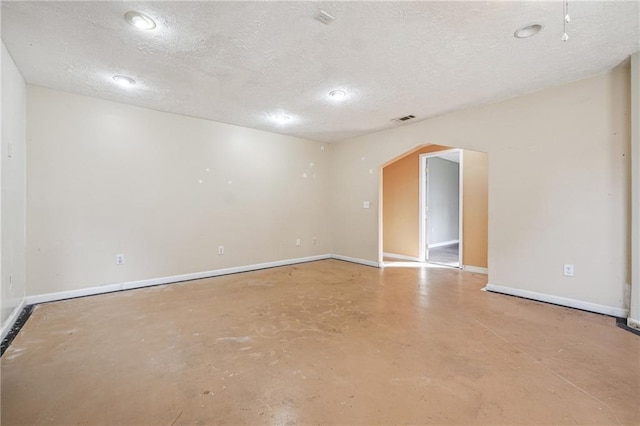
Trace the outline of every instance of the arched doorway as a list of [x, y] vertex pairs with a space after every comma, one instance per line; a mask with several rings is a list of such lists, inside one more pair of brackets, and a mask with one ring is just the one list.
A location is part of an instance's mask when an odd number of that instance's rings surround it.
[[[486, 153], [459, 149], [452, 147], [432, 144], [416, 148], [382, 166], [382, 181], [380, 214], [382, 231], [379, 257], [382, 264], [395, 261], [424, 262], [429, 260], [429, 247], [436, 248], [458, 245], [458, 260], [455, 266], [477, 272], [487, 273], [488, 219], [488, 158]], [[449, 214], [448, 224], [450, 229], [443, 233], [444, 221], [437, 224], [431, 223], [441, 229], [434, 230], [433, 226], [425, 224], [427, 209], [425, 193], [428, 183], [424, 181], [426, 174], [426, 159], [434, 155], [450, 162], [454, 159], [434, 154], [459, 152], [459, 166], [460, 210], [457, 230]], [[448, 234], [459, 232], [460, 239], [451, 238]], [[429, 241], [429, 233], [438, 237]]]

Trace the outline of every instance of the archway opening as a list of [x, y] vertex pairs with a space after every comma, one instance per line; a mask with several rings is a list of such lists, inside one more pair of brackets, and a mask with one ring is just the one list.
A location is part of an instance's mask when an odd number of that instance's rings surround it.
[[[379, 250], [379, 262], [385, 266], [392, 266], [400, 261], [404, 265], [424, 266], [426, 262], [437, 263], [483, 273], [488, 273], [488, 157], [485, 153], [441, 145], [430, 144], [418, 147], [392, 160], [381, 167], [381, 201], [380, 205], [381, 239]], [[437, 159], [431, 166], [432, 183], [437, 180], [442, 181], [448, 172], [447, 183], [439, 188], [430, 187], [433, 193], [429, 194], [429, 159]], [[433, 256], [439, 252], [446, 252], [448, 257]], [[443, 175], [442, 170], [450, 170]], [[460, 171], [457, 175], [453, 170]]]

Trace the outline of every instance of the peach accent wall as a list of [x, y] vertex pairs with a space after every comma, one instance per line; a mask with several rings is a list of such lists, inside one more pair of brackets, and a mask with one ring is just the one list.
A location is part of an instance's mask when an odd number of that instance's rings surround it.
[[419, 252], [419, 233], [418, 229], [419, 217], [419, 158], [421, 154], [450, 149], [450, 147], [438, 145], [430, 145], [414, 151], [407, 155], [400, 158], [383, 168], [383, 252], [405, 255], [418, 258]]
[[463, 154], [463, 265], [488, 268], [488, 154], [464, 149]]
[[[383, 252], [415, 257], [419, 257], [419, 158], [421, 154], [451, 149], [451, 147], [436, 145], [430, 145], [414, 151], [383, 167]], [[463, 261], [465, 265], [487, 268], [487, 253], [488, 193], [487, 154], [465, 150], [463, 156]]]

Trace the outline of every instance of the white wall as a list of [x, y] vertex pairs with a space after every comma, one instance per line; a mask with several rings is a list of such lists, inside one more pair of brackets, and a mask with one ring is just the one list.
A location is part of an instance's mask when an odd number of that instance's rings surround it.
[[[620, 67], [611, 73], [484, 107], [470, 109], [326, 146], [323, 152], [319, 143], [33, 87], [28, 87], [28, 129], [27, 294], [39, 294], [328, 253], [377, 262], [378, 253], [378, 220], [379, 166], [416, 146], [433, 143], [489, 152], [489, 280], [494, 285], [563, 297], [621, 309], [628, 308], [629, 158], [629, 69]], [[562, 263], [576, 264], [576, 277], [562, 277]], [[126, 265], [115, 266], [115, 253], [125, 253]], [[226, 248], [225, 256], [215, 254], [222, 243]], [[373, 209], [362, 209], [364, 200], [372, 202]], [[295, 247], [295, 238], [302, 238], [302, 247]], [[310, 245], [313, 236], [318, 238], [317, 246]]]
[[1, 125], [2, 130], [1, 157], [1, 239], [2, 243], [1, 262], [1, 317], [2, 325], [19, 308], [25, 297], [25, 192], [26, 155], [25, 136], [26, 91], [25, 82], [3, 43], [2, 42], [1, 61], [1, 100], [2, 104]]
[[[121, 104], [37, 87], [27, 86], [28, 184], [27, 227], [27, 293], [32, 295], [183, 274], [330, 253], [329, 186], [331, 147], [316, 142]], [[125, 254], [125, 265], [116, 266], [117, 253]], [[225, 245], [225, 255], [217, 255], [219, 245]], [[302, 239], [302, 247], [296, 247], [296, 238]]]
[[428, 244], [430, 245], [459, 240], [459, 223], [460, 219], [459, 204], [459, 164], [455, 162], [435, 157], [427, 158], [428, 166], [428, 213], [427, 226], [429, 227], [428, 238]]
[[[374, 261], [378, 259], [378, 214], [376, 209], [361, 209], [362, 199], [378, 203], [379, 177], [368, 172], [415, 146], [431, 143], [487, 152], [489, 160], [489, 281], [494, 285], [557, 296], [620, 309], [627, 308], [629, 275], [629, 208], [630, 92], [628, 67], [620, 67], [607, 74], [487, 106], [460, 111], [420, 122], [334, 144], [333, 187], [334, 253]], [[563, 276], [563, 263], [575, 264], [576, 275], [571, 278]]]
[[632, 164], [632, 191], [631, 198], [632, 202], [631, 249], [632, 288], [629, 317], [627, 322], [628, 326], [640, 329], [640, 51], [631, 56], [631, 117], [632, 137], [631, 142]]

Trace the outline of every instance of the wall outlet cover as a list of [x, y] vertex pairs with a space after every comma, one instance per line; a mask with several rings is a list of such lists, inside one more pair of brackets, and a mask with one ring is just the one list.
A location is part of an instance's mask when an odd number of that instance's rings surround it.
[[575, 270], [575, 268], [573, 264], [564, 264], [563, 266], [563, 270], [564, 276], [570, 276], [570, 277], [574, 276]]

